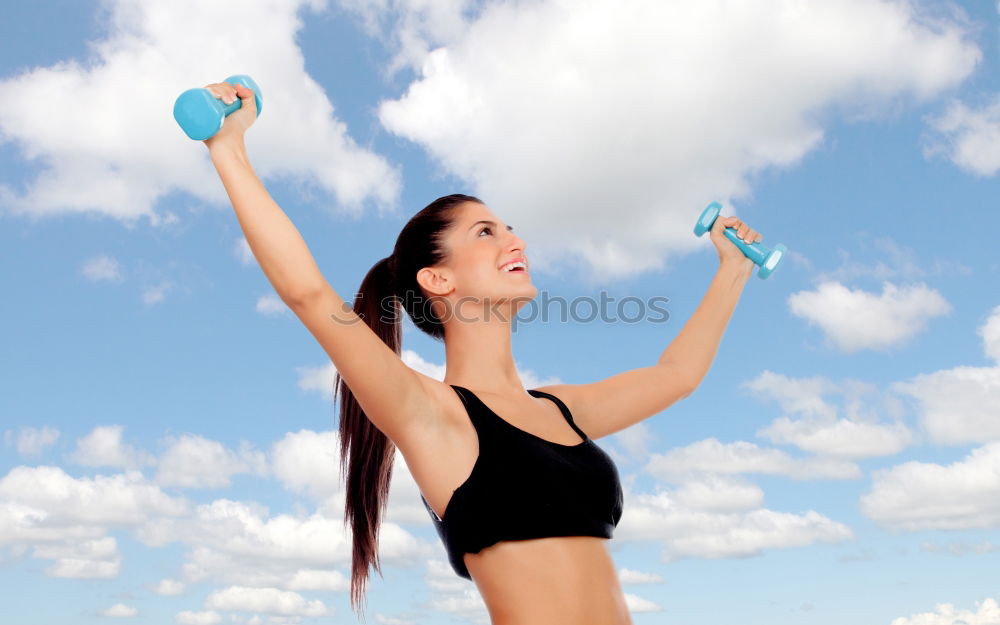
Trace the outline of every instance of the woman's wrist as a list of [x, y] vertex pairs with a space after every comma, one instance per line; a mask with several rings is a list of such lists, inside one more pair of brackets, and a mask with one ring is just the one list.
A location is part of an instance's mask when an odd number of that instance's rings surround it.
[[224, 139], [220, 138], [218, 141], [206, 142], [209, 152], [210, 158], [214, 161], [221, 159], [238, 158], [239, 160], [246, 161], [246, 149], [242, 137], [237, 138], [228, 138]]
[[724, 257], [720, 259], [720, 263], [718, 271], [721, 273], [728, 273], [739, 279], [748, 279], [752, 273], [755, 264], [747, 257], [742, 255], [738, 258], [734, 257]]

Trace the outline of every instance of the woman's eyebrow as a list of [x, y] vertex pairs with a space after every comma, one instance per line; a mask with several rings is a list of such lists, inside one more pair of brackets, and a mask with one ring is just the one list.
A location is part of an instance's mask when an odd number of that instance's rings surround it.
[[[483, 224], [490, 225], [497, 228], [498, 224], [496, 222], [485, 220], [479, 220], [470, 226], [470, 230], [478, 225]], [[508, 224], [507, 229], [509, 231], [513, 231], [513, 227]]]

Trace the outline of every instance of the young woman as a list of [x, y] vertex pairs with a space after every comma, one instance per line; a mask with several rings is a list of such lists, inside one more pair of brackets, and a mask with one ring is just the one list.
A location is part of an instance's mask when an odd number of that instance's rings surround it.
[[[402, 452], [457, 574], [475, 581], [494, 625], [574, 624], [617, 625], [632, 623], [606, 543], [622, 513], [622, 492], [614, 462], [593, 442], [658, 413], [691, 393], [706, 374], [753, 265], [721, 232], [732, 226], [746, 242], [760, 241], [761, 235], [734, 217], [717, 218], [710, 235], [720, 257], [720, 266], [699, 307], [655, 363], [588, 384], [560, 384], [525, 391], [517, 373], [511, 349], [511, 322], [519, 308], [536, 296], [524, 241], [480, 200], [466, 195], [445, 196], [422, 209], [403, 228], [390, 255], [376, 262], [365, 277], [350, 308], [324, 279], [296, 228], [268, 194], [250, 165], [242, 137], [256, 117], [254, 95], [246, 87], [217, 82], [206, 87], [227, 104], [240, 97], [242, 105], [206, 144], [253, 253], [277, 293], [320, 343], [337, 367], [342, 470], [347, 467], [345, 516], [353, 531], [351, 606], [360, 605], [371, 565], [381, 574], [377, 553], [377, 535], [388, 492], [395, 448]], [[398, 303], [418, 328], [445, 343], [446, 373], [442, 382], [417, 372], [400, 360], [401, 320]]]

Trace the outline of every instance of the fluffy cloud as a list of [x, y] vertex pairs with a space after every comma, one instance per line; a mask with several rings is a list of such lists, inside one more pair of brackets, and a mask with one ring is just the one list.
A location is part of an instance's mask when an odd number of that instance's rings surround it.
[[69, 456], [70, 461], [81, 465], [95, 467], [111, 467], [132, 469], [153, 463], [155, 459], [147, 453], [123, 442], [123, 426], [119, 425], [95, 427], [89, 434], [82, 438], [78, 439], [76, 449]]
[[913, 336], [923, 330], [930, 319], [951, 312], [951, 306], [937, 291], [922, 284], [900, 287], [888, 282], [883, 282], [881, 295], [859, 290], [853, 290], [837, 282], [824, 282], [812, 291], [801, 291], [788, 296], [788, 306], [792, 313], [820, 327], [831, 345], [846, 353], [867, 349], [883, 350], [903, 344]]
[[110, 579], [118, 576], [120, 570], [121, 560], [115, 537], [106, 536], [102, 538], [82, 541], [76, 543], [68, 542], [60, 544], [43, 544], [35, 547], [33, 557], [54, 560], [53, 565], [45, 572], [52, 577], [77, 578], [84, 579], [89, 578]]
[[978, 330], [979, 335], [982, 337], [984, 351], [987, 357], [1000, 364], [1000, 306], [996, 306], [991, 312], [986, 321], [982, 324]]
[[[852, 459], [894, 454], [906, 447], [913, 438], [909, 428], [897, 419], [882, 423], [882, 416], [866, 406], [865, 399], [876, 390], [872, 385], [857, 381], [846, 381], [839, 385], [821, 377], [801, 378], [795, 379], [766, 370], [742, 385], [758, 395], [778, 401], [783, 411], [792, 416], [783, 415], [756, 433], [776, 443], [792, 444], [806, 451], [821, 455]], [[838, 408], [825, 400], [824, 395], [844, 395], [843, 417], [839, 416]], [[889, 411], [895, 413], [900, 409], [892, 398], [885, 398]]]
[[647, 472], [666, 482], [682, 480], [691, 475], [752, 473], [781, 475], [796, 479], [854, 479], [861, 476], [860, 469], [854, 463], [830, 458], [794, 458], [779, 450], [763, 448], [749, 442], [741, 441], [725, 444], [714, 438], [709, 438], [659, 454], [653, 454], [646, 467]]
[[266, 294], [258, 298], [255, 307], [256, 312], [268, 316], [273, 316], [285, 314], [290, 312], [287, 306], [281, 298], [274, 294]]
[[136, 608], [121, 603], [117, 603], [100, 612], [101, 616], [113, 618], [129, 618], [137, 616], [139, 614]]
[[961, 366], [918, 375], [908, 380], [893, 384], [893, 390], [916, 401], [922, 427], [933, 442], [944, 444], [954, 444], [1000, 440], [1000, 306], [993, 309], [978, 331], [983, 341], [983, 348], [986, 355], [999, 364], [992, 367]]
[[[386, 129], [421, 145], [448, 172], [463, 180], [530, 240], [545, 239], [548, 248], [535, 250], [536, 265], [553, 265], [568, 253], [582, 259], [593, 279], [604, 279], [662, 267], [666, 251], [679, 255], [711, 244], [690, 234], [693, 219], [710, 198], [738, 198], [750, 192], [749, 176], [761, 169], [793, 165], [822, 142], [824, 114], [834, 109], [849, 116], [870, 115], [905, 97], [928, 98], [963, 81], [982, 56], [959, 25], [942, 21], [927, 25], [909, 3], [861, 0], [832, 3], [756, 3], [745, 5], [687, 3], [550, 0], [545, 2], [488, 4], [462, 28], [434, 30], [437, 40], [419, 60], [419, 76], [399, 99], [382, 102], [379, 116]], [[448, 3], [458, 20], [465, 3]]]
[[619, 580], [624, 585], [633, 585], [661, 583], [665, 580], [660, 575], [653, 573], [648, 573], [625, 568], [624, 567], [619, 570]]
[[220, 488], [228, 486], [232, 475], [242, 473], [254, 473], [261, 474], [266, 471], [266, 463], [263, 453], [255, 450], [244, 440], [238, 453], [228, 449], [219, 442], [188, 434], [171, 440], [159, 461], [156, 481], [163, 485], [190, 488]]
[[662, 556], [665, 561], [691, 557], [707, 558], [744, 557], [758, 554], [766, 549], [789, 548], [821, 542], [838, 542], [851, 539], [853, 535], [849, 528], [811, 510], [801, 514], [784, 513], [763, 508], [726, 512], [717, 512], [710, 509], [698, 509], [683, 504], [676, 493], [662, 491], [657, 493], [630, 493], [625, 499], [630, 503], [616, 532], [616, 540], [653, 540], [665, 545]]
[[155, 223], [177, 220], [175, 216], [155, 213], [155, 202], [175, 189], [209, 202], [226, 203], [226, 197], [203, 146], [186, 138], [171, 117], [173, 102], [183, 90], [222, 80], [236, 70], [250, 73], [261, 87], [265, 103], [261, 117], [246, 137], [256, 170], [264, 177], [285, 177], [332, 193], [344, 209], [357, 213], [366, 199], [385, 206], [394, 203], [400, 189], [399, 173], [379, 156], [357, 145], [335, 114], [325, 91], [307, 74], [296, 36], [302, 25], [301, 11], [324, 9], [324, 0], [254, 3], [232, 12], [227, 5], [189, 0], [160, 0], [138, 3], [117, 0], [107, 3], [106, 38], [91, 43], [91, 57], [83, 63], [72, 58], [48, 67], [34, 68], [0, 82], [0, 136], [17, 144], [25, 158], [46, 164], [35, 179], [27, 181], [23, 195], [8, 186], [0, 186], [0, 205], [16, 212], [36, 215], [90, 211], [132, 221], [143, 215]]
[[996, 94], [980, 108], [970, 107], [959, 101], [954, 101], [942, 115], [929, 119], [928, 124], [934, 132], [934, 136], [925, 147], [924, 155], [931, 156], [941, 153], [945, 154], [951, 161], [964, 170], [980, 176], [991, 176], [1000, 171], [1000, 94]]
[[297, 593], [273, 588], [257, 588], [233, 586], [222, 590], [211, 593], [205, 600], [205, 607], [215, 610], [257, 612], [277, 615], [311, 617], [325, 616], [332, 613], [320, 600], [307, 600]]
[[936, 606], [934, 612], [915, 614], [909, 617], [901, 617], [893, 620], [891, 625], [994, 625], [1000, 622], [1000, 606], [995, 599], [989, 598], [977, 603], [975, 611], [957, 609], [951, 604], [940, 604]]
[[309, 430], [301, 430], [294, 433], [289, 432], [280, 440], [273, 444], [271, 454], [271, 465], [273, 473], [292, 492], [305, 492], [317, 501], [321, 501], [336, 494], [341, 491], [341, 484], [339, 446], [339, 436], [337, 432], [331, 431], [317, 433]]
[[107, 255], [100, 255], [89, 259], [84, 263], [80, 270], [82, 275], [87, 279], [94, 282], [101, 281], [118, 281], [122, 279], [121, 271], [121, 267], [117, 260]]
[[176, 580], [170, 579], [162, 579], [153, 589], [153, 591], [158, 594], [165, 596], [173, 596], [181, 594], [185, 588], [185, 584]]
[[43, 529], [57, 527], [70, 528], [79, 524], [103, 526], [134, 526], [154, 517], [173, 517], [183, 514], [189, 508], [184, 500], [168, 496], [155, 485], [147, 482], [140, 472], [132, 471], [117, 475], [73, 478], [57, 467], [47, 466], [32, 467], [20, 466], [13, 469], [0, 480], [0, 495], [8, 506], [20, 505], [36, 513], [23, 515], [24, 524], [0, 525], [8, 531], [13, 530], [15, 536], [28, 536], [44, 534]]
[[890, 468], [877, 471], [873, 474], [871, 491], [861, 497], [861, 510], [867, 516], [885, 526], [912, 530], [929, 529], [1000, 528], [1000, 442], [994, 442], [973, 450], [963, 459], [948, 465], [911, 461]]
[[474, 623], [489, 624], [490, 620], [484, 600], [472, 581], [456, 576], [442, 551], [442, 557], [429, 559], [425, 564], [426, 568], [424, 579], [431, 593], [430, 606], [435, 611], [448, 613]]
[[185, 514], [188, 509], [186, 501], [166, 495], [137, 472], [89, 478], [74, 478], [59, 468], [50, 466], [30, 467], [21, 466], [13, 469], [0, 480], [0, 547], [7, 546], [19, 551], [31, 547], [33, 557], [53, 561], [46, 573], [51, 576], [73, 578], [113, 578], [120, 573], [121, 559], [115, 538], [107, 535], [112, 528], [136, 528], [154, 519], [171, 519]]
[[191, 611], [181, 611], [175, 617], [175, 622], [179, 625], [218, 625], [222, 620], [222, 615], [214, 611], [203, 611], [199, 612]]
[[635, 613], [646, 612], [656, 612], [663, 611], [662, 606], [633, 594], [629, 593], [624, 593], [624, 596], [628, 610]]
[[[189, 546], [182, 572], [187, 582], [214, 581], [249, 587], [279, 587], [287, 590], [340, 589], [346, 582], [334, 568], [350, 564], [351, 554], [350, 536], [342, 520], [343, 501], [339, 503], [340, 516], [328, 516], [319, 512], [306, 515], [278, 514], [270, 517], [266, 508], [257, 504], [220, 499], [197, 507], [192, 517], [146, 524], [139, 532], [138, 537], [151, 546], [179, 542]], [[380, 529], [380, 559], [388, 565], [411, 566], [433, 553], [431, 545], [405, 531], [395, 523], [385, 522]]]
[[41, 455], [45, 450], [56, 442], [60, 434], [58, 430], [46, 425], [39, 428], [29, 427], [21, 427], [17, 432], [8, 429], [4, 433], [5, 443], [10, 444], [12, 440], [19, 455], [27, 457], [35, 457]]

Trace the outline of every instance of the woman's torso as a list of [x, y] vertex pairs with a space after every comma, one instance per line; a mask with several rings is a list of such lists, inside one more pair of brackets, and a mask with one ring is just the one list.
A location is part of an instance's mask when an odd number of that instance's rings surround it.
[[[576, 625], [629, 625], [631, 621], [607, 545], [607, 539], [593, 536], [552, 536], [527, 540], [502, 540], [475, 553], [465, 553], [462, 559], [483, 597], [494, 625], [531, 625], [535, 623], [572, 623]], [[438, 405], [444, 407], [440, 427], [401, 449], [409, 468], [433, 514], [447, 518], [457, 490], [468, 481], [480, 455], [480, 436], [458, 389], [443, 383], [436, 388]], [[572, 446], [567, 452], [575, 452], [584, 439], [569, 423], [553, 400], [543, 397], [530, 398], [515, 404], [508, 399], [476, 392], [472, 399], [493, 418], [507, 422], [516, 439], [517, 433], [551, 442], [554, 449]]]

